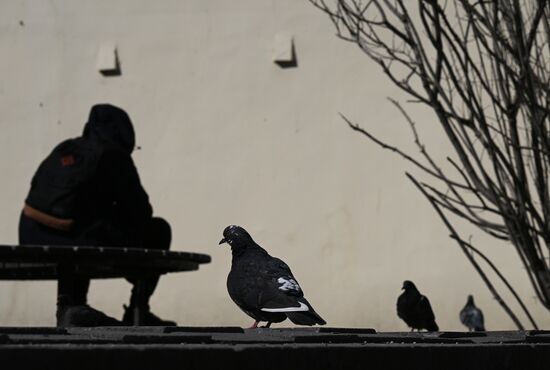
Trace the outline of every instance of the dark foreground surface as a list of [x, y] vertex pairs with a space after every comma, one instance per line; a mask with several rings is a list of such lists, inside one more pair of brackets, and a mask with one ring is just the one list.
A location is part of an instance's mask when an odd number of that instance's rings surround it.
[[0, 368], [5, 369], [177, 369], [260, 369], [264, 370], [315, 369], [470, 369], [550, 369], [550, 331], [465, 333], [461, 332], [415, 333], [377, 333], [371, 329], [334, 328], [244, 329], [234, 327], [128, 327], [76, 328], [65, 329], [32, 327], [2, 327], [0, 331]]

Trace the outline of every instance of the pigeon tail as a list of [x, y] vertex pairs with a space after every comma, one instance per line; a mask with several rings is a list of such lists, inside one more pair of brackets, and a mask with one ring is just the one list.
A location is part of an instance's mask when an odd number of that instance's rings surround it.
[[439, 328], [435, 321], [434, 321], [430, 323], [426, 326], [426, 329], [429, 331], [439, 331]]
[[311, 326], [316, 324], [321, 325], [325, 325], [326, 321], [321, 318], [315, 311], [307, 311], [303, 312], [290, 312], [286, 313], [287, 317], [295, 324], [300, 325], [306, 325]]
[[485, 327], [482, 325], [480, 326], [478, 326], [474, 327], [474, 331], [478, 332], [481, 331], [486, 331]]
[[309, 303], [304, 297], [300, 297], [297, 301], [300, 305], [299, 307], [291, 306], [293, 307], [273, 308], [262, 308], [261, 310], [265, 312], [274, 312], [283, 313], [294, 323], [298, 325], [313, 325], [317, 324], [321, 325], [325, 325], [326, 323], [314, 310]]

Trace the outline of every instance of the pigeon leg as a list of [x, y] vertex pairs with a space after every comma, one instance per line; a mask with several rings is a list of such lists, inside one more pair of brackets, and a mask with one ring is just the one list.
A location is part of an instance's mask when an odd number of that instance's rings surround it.
[[253, 326], [248, 327], [251, 329], [257, 328], [258, 326], [259, 321], [255, 321], [252, 325]]
[[265, 328], [269, 328], [272, 323], [273, 322], [266, 322], [268, 323], [264, 326], [262, 327]]

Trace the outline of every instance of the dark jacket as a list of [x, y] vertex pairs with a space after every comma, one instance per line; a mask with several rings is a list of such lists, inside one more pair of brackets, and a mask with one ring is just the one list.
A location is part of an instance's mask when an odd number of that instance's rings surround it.
[[27, 204], [40, 211], [58, 218], [75, 219], [75, 227], [84, 228], [92, 224], [102, 223], [106, 224], [121, 223], [128, 228], [139, 228], [152, 218], [152, 210], [147, 194], [141, 185], [138, 173], [131, 156], [135, 143], [135, 136], [131, 120], [124, 110], [107, 104], [93, 106], [81, 137], [67, 140], [59, 144], [41, 164], [32, 179], [30, 191], [26, 199]]

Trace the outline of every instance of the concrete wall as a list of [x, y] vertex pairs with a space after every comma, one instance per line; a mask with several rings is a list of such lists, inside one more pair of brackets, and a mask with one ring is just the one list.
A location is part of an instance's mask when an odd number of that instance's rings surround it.
[[[174, 228], [173, 249], [209, 253], [214, 261], [195, 272], [164, 276], [151, 305], [160, 316], [177, 320], [182, 325], [248, 325], [253, 321], [240, 312], [227, 295], [225, 281], [231, 262], [229, 249], [216, 246], [225, 225], [242, 224], [261, 245], [290, 265], [313, 305], [331, 326], [365, 326], [387, 331], [407, 329], [395, 314], [395, 304], [403, 279], [412, 279], [431, 300], [440, 328], [462, 330], [457, 315], [470, 292], [484, 311], [488, 329], [514, 328], [447, 233], [437, 216], [404, 175], [405, 170], [413, 170], [402, 160], [382, 150], [347, 128], [337, 112], [342, 112], [383, 138], [417, 154], [404, 119], [385, 97], [406, 100], [355, 46], [337, 39], [330, 20], [306, 1], [284, 0], [93, 1], [77, 0], [4, 0], [0, 4], [0, 171], [3, 180], [0, 195], [0, 242], [17, 243], [17, 220], [32, 174], [43, 157], [62, 139], [79, 135], [92, 104], [106, 101], [127, 109], [135, 124], [139, 149], [133, 156], [157, 214], [167, 218]], [[0, 282], [0, 325], [54, 325], [55, 282]], [[543, 327], [550, 325], [549, 315], [536, 300], [512, 247], [465, 229], [508, 275]], [[89, 298], [92, 305], [119, 318], [131, 286], [123, 280], [93, 281]], [[431, 112], [413, 106], [409, 109], [430, 149], [443, 161], [448, 148]], [[294, 34], [298, 67], [283, 69], [272, 62], [271, 49], [278, 32]], [[97, 52], [102, 42], [117, 43], [123, 75], [106, 78], [96, 71]]]

